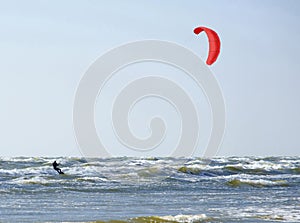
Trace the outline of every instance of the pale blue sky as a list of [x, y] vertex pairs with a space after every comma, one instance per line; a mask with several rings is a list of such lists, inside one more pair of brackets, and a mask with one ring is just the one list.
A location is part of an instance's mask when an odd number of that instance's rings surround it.
[[211, 67], [212, 72], [216, 75], [226, 100], [227, 118], [226, 134], [218, 155], [299, 155], [300, 109], [299, 103], [300, 87], [299, 41], [300, 37], [300, 1], [293, 1], [280, 1], [25, 1], [0, 1], [0, 100], [1, 104], [0, 115], [0, 156], [80, 156], [73, 133], [72, 110], [75, 92], [82, 75], [93, 61], [108, 50], [123, 43], [145, 39], [156, 39], [172, 41], [184, 46], [199, 54], [205, 61], [207, 52], [207, 39], [203, 36], [196, 37], [192, 32], [194, 27], [201, 25], [211, 27], [219, 33], [222, 43], [222, 49], [219, 60]]

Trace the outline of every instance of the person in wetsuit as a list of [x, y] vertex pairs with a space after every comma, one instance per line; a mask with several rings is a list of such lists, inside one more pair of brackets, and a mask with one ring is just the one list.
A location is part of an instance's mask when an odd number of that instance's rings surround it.
[[52, 164], [54, 169], [55, 170], [60, 174], [65, 174], [60, 170], [62, 169], [58, 168], [59, 164], [59, 162], [58, 164], [55, 160]]

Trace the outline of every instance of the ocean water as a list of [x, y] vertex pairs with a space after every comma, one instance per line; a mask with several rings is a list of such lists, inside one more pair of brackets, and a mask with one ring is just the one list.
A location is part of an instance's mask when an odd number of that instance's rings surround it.
[[[300, 157], [220, 157], [209, 160], [198, 158], [186, 159], [164, 158], [125, 158], [91, 159], [62, 157], [54, 158], [26, 157], [16, 157], [14, 158], [0, 158], [0, 222], [131, 222], [135, 223], [146, 222], [287, 222], [300, 222]], [[52, 169], [52, 163], [56, 159], [65, 174], [60, 175]]]

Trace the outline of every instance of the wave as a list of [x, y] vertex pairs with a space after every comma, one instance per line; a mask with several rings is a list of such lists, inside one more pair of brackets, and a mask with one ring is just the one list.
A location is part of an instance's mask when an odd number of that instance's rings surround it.
[[215, 222], [223, 222], [223, 220], [226, 222], [237, 222], [241, 221], [241, 218], [254, 219], [267, 221], [286, 222], [297, 222], [300, 220], [299, 216], [292, 216], [288, 213], [272, 214], [262, 214], [258, 215], [253, 213], [252, 215], [250, 213], [245, 216], [238, 216], [237, 214], [236, 218], [231, 218], [230, 220], [225, 218], [224, 219], [220, 218], [208, 217], [204, 214], [193, 215], [189, 215], [159, 216], [137, 217], [126, 220], [119, 220], [101, 221], [97, 221], [94, 223], [194, 223]]
[[[247, 184], [246, 180], [268, 180], [272, 179], [269, 185], [273, 186], [275, 181], [272, 177], [284, 180], [289, 177], [298, 185], [300, 174], [300, 157], [284, 157], [252, 158], [246, 157], [216, 158], [211, 160], [208, 165], [208, 160], [197, 158], [190, 159], [160, 158], [131, 158], [125, 157], [102, 159], [93, 158], [89, 159], [69, 157], [46, 158], [40, 157], [17, 157], [15, 158], [0, 158], [0, 182], [24, 185], [25, 184], [37, 184], [46, 185], [59, 182], [63, 184], [68, 184], [81, 182], [91, 183], [114, 182], [127, 183], [146, 182], [154, 182], [164, 180], [168, 181], [195, 182], [205, 179], [209, 180], [213, 179], [217, 180], [222, 179], [228, 180], [230, 185], [238, 185]], [[57, 160], [61, 165], [60, 167], [66, 175], [59, 176], [52, 166], [53, 160]], [[237, 182], [234, 180], [242, 178]]]
[[185, 165], [178, 168], [178, 172], [195, 175], [220, 176], [225, 176], [237, 174], [262, 175], [270, 175], [289, 174], [293, 174], [295, 175], [300, 174], [300, 158], [286, 158], [288, 157], [280, 158], [276, 157], [260, 158], [238, 158], [218, 158], [214, 159], [207, 165], [200, 159], [192, 160], [186, 163]]
[[285, 180], [273, 180], [275, 181], [259, 179], [258, 180], [248, 179], [232, 179], [234, 180], [229, 180], [227, 183], [227, 185], [234, 187], [247, 186], [260, 187], [264, 187], [281, 186], [289, 186], [288, 182]]
[[107, 180], [106, 178], [96, 177], [81, 177], [77, 178], [77, 181], [89, 182], [93, 183], [98, 182], [106, 182]]
[[204, 214], [199, 214], [197, 215], [189, 215], [163, 216], [155, 216], [141, 217], [137, 217], [126, 220], [119, 220], [101, 221], [97, 221], [94, 223], [197, 223], [206, 222], [210, 222], [214, 219], [208, 217]]

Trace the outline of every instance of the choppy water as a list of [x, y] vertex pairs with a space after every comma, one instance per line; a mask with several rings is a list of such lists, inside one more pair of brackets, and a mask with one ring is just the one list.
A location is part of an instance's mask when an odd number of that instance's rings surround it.
[[[265, 158], [247, 157], [215, 158], [206, 166], [207, 160], [199, 159], [188, 159], [156, 158], [150, 159], [132, 158], [93, 159], [88, 161], [82, 158], [0, 158], [0, 222], [33, 222], [81, 221], [120, 222], [300, 222], [300, 157], [269, 157]], [[60, 162], [65, 175], [59, 175], [53, 170], [51, 165], [54, 160]]]

